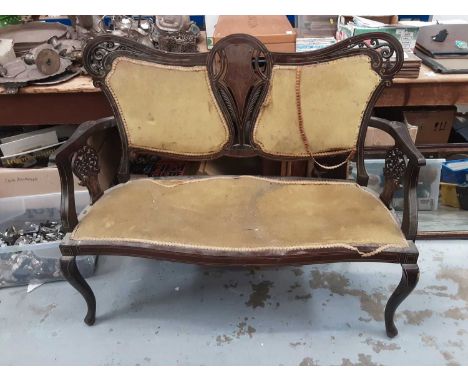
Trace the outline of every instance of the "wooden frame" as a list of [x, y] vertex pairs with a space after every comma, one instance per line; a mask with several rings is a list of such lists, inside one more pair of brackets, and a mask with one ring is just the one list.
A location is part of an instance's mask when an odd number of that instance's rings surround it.
[[[401, 250], [385, 250], [371, 257], [362, 257], [353, 250], [331, 248], [303, 251], [289, 251], [281, 254], [255, 251], [248, 254], [230, 253], [226, 251], [188, 250], [173, 250], [148, 244], [131, 244], [123, 242], [102, 242], [70, 241], [67, 236], [60, 246], [63, 256], [61, 260], [63, 274], [83, 296], [88, 304], [88, 312], [84, 322], [94, 324], [96, 305], [94, 295], [76, 267], [75, 256], [90, 254], [108, 254], [143, 257], [208, 265], [265, 266], [341, 262], [384, 262], [401, 264], [403, 271], [401, 282], [390, 298], [385, 311], [385, 321], [388, 336], [392, 337], [398, 334], [393, 319], [396, 308], [409, 294], [416, 285], [419, 273], [417, 264], [418, 252], [413, 242], [417, 231], [417, 214], [416, 189], [419, 167], [425, 164], [424, 158], [415, 147], [406, 130], [396, 128], [377, 118], [371, 118], [371, 112], [376, 101], [384, 88], [391, 85], [393, 77], [401, 68], [403, 61], [403, 51], [398, 41], [390, 35], [383, 33], [371, 33], [350, 38], [325, 49], [303, 53], [270, 53], [263, 44], [252, 36], [237, 34], [224, 38], [208, 53], [193, 53], [181, 54], [161, 52], [120, 37], [105, 35], [93, 39], [84, 49], [84, 61], [86, 69], [93, 77], [95, 85], [101, 88], [111, 103], [116, 118], [107, 118], [82, 124], [68, 142], [55, 154], [61, 178], [62, 194], [61, 214], [64, 228], [70, 233], [78, 223], [74, 202], [73, 173], [87, 186], [93, 202], [97, 201], [105, 189], [99, 182], [100, 163], [107, 162], [93, 148], [90, 141], [95, 134], [109, 134], [118, 130], [121, 143], [121, 159], [113, 174], [113, 183], [126, 182], [129, 178], [128, 158], [130, 150], [120, 114], [104, 81], [116, 57], [128, 57], [164, 65], [187, 66], [206, 66], [215, 98], [227, 122], [231, 138], [217, 154], [196, 157], [163, 153], [153, 150], [153, 154], [187, 160], [213, 159], [222, 156], [246, 157], [255, 156], [286, 160], [300, 160], [308, 157], [278, 157], [263, 152], [253, 141], [253, 127], [267, 93], [273, 65], [304, 65], [326, 62], [345, 57], [364, 55], [370, 57], [372, 69], [380, 76], [381, 80], [366, 107], [358, 135], [357, 148], [358, 184], [367, 186], [368, 177], [364, 165], [364, 141], [368, 124], [390, 134], [397, 144], [390, 150], [386, 160], [386, 183], [381, 199], [388, 207], [398, 183], [403, 182], [405, 190], [404, 216], [401, 228], [410, 246]], [[369, 252], [376, 248], [362, 245], [359, 250]]]

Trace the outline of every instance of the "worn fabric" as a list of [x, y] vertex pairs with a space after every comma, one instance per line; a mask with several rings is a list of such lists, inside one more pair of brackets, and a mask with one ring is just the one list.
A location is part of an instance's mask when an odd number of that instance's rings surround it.
[[113, 63], [113, 67], [106, 79], [106, 83], [116, 104], [124, 125], [130, 147], [176, 154], [198, 156], [218, 153], [229, 140], [229, 133], [228, 128], [214, 97], [209, 82], [207, 70], [204, 66], [191, 67], [167, 66], [119, 56]]
[[184, 248], [190, 247], [239, 251], [274, 249], [282, 250], [328, 246], [367, 245], [407, 247], [407, 243], [393, 215], [374, 194], [354, 183], [342, 182], [296, 181], [276, 180], [248, 176], [234, 177], [217, 177], [181, 180], [155, 179], [142, 179], [131, 181], [108, 190], [84, 215], [71, 235], [70, 240], [104, 240], [151, 243]]
[[[369, 56], [354, 56], [317, 64], [302, 66], [302, 70], [299, 88], [304, 130], [312, 153], [321, 153], [329, 151], [350, 150], [355, 148], [363, 115], [373, 93], [381, 81], [380, 76], [372, 70]], [[308, 157], [307, 152], [300, 134], [296, 94], [296, 66], [274, 65], [269, 92], [261, 108], [253, 133], [254, 141], [265, 152], [273, 155]]]

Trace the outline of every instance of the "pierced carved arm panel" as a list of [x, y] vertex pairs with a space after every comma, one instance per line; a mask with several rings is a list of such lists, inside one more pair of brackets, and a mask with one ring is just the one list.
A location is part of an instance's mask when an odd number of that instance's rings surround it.
[[405, 157], [402, 151], [396, 146], [386, 152], [384, 170], [383, 170], [385, 181], [384, 188], [380, 196], [381, 200], [385, 203], [386, 206], [390, 208], [391, 202], [393, 198], [394, 193], [402, 183], [407, 167]]
[[103, 192], [99, 184], [98, 175], [100, 171], [99, 160], [98, 154], [95, 149], [88, 145], [83, 145], [74, 155], [72, 161], [72, 171], [77, 176], [80, 181], [80, 185], [87, 187], [93, 203], [99, 199], [102, 196]]

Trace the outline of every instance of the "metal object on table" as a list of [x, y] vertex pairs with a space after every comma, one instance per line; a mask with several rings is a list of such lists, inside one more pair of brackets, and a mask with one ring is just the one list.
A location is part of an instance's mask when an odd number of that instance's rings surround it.
[[60, 58], [59, 54], [55, 50], [46, 48], [41, 50], [38, 54], [35, 61], [37, 68], [40, 72], [44, 74], [49, 75], [57, 74], [60, 68], [61, 63], [60, 62]]
[[14, 48], [16, 56], [19, 57], [27, 53], [32, 49], [47, 42], [54, 37], [58, 39], [66, 38], [67, 34], [70, 32], [66, 25], [59, 23], [29, 22], [24, 24], [13, 25], [0, 29], [0, 39], [12, 39], [14, 42]]
[[[72, 28], [59, 23], [32, 22], [3, 28], [0, 32], [0, 38], [11, 38], [14, 42], [13, 48], [17, 57], [12, 56], [0, 65], [0, 85], [4, 86], [8, 93], [16, 93], [19, 88], [28, 84], [45, 85], [49, 83], [57, 83], [65, 81], [81, 72], [82, 49], [87, 41], [101, 34], [109, 33], [117, 36], [129, 38], [139, 43], [149, 47], [171, 52], [196, 52], [200, 29], [186, 16], [115, 16], [69, 16], [72, 21]], [[110, 18], [110, 23], [104, 23], [105, 17]]]
[[41, 84], [41, 80], [52, 78], [55, 83], [66, 80], [72, 77], [68, 73], [76, 74], [81, 69], [71, 64], [81, 61], [81, 51], [86, 41], [72, 38], [72, 31], [63, 24], [55, 23], [32, 22], [24, 24], [11, 26], [0, 30], [0, 38], [9, 38], [13, 40], [13, 48], [17, 57], [11, 57], [0, 65], [0, 84], [6, 88], [8, 93], [16, 93], [19, 88], [31, 83]]
[[13, 49], [13, 40], [9, 39], [0, 39], [0, 65], [2, 65], [16, 58], [16, 56]]
[[19, 57], [14, 60], [8, 62], [0, 67], [0, 84], [11, 90], [10, 92], [15, 93], [19, 87], [26, 86], [28, 83], [44, 79], [64, 73], [72, 67], [72, 62], [69, 58], [65, 57], [50, 44], [46, 43], [39, 46], [33, 49], [22, 57]]
[[[113, 15], [111, 16], [71, 16], [75, 29], [80, 37], [78, 38], [88, 38], [97, 36], [106, 33], [121, 37], [126, 37], [146, 46], [172, 52], [197, 52], [197, 41], [201, 32], [194, 22], [191, 22], [188, 16], [131, 16]], [[105, 21], [106, 19], [110, 21], [106, 25]]]
[[156, 41], [160, 50], [171, 52], [198, 52], [197, 42], [200, 34], [200, 30], [193, 21], [192, 23], [188, 16], [156, 16], [155, 29], [153, 33], [153, 40]]

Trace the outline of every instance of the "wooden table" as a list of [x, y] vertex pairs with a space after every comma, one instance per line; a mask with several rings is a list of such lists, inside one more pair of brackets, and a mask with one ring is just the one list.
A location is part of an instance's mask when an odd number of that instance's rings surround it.
[[31, 86], [20, 88], [17, 94], [6, 94], [5, 89], [0, 87], [0, 126], [38, 125], [61, 124], [75, 124], [112, 115], [111, 107], [100, 90], [94, 87], [91, 78], [87, 76], [79, 76], [61, 84], [49, 86]]
[[399, 78], [395, 79], [392, 87], [385, 89], [376, 106], [426, 106], [457, 105], [468, 105], [468, 74], [439, 74], [434, 72], [428, 67], [423, 64], [420, 71], [419, 77], [415, 79]]

